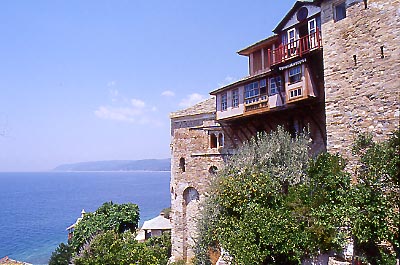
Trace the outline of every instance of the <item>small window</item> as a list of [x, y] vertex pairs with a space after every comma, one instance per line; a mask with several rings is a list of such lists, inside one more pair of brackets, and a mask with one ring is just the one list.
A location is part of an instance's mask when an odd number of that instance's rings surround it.
[[279, 76], [271, 78], [270, 79], [270, 92], [269, 90], [270, 95], [272, 95], [276, 94], [281, 91], [282, 83], [281, 77]]
[[227, 93], [223, 93], [221, 96], [221, 111], [223, 111], [227, 110]]
[[260, 79], [260, 87], [266, 87], [266, 79], [262, 79], [261, 81]]
[[259, 83], [260, 83], [260, 95], [265, 95], [267, 92], [267, 83], [266, 79], [261, 79]]
[[185, 158], [181, 157], [183, 158], [180, 158], [179, 169], [180, 167], [181, 172], [185, 172]]
[[296, 32], [294, 28], [290, 30], [288, 30], [288, 42], [290, 43], [294, 43], [296, 39], [296, 34], [295, 34]]
[[232, 91], [232, 107], [238, 107], [239, 105], [239, 93], [238, 89], [236, 89]]
[[345, 18], [346, 18], [346, 5], [344, 1], [343, 3], [336, 5], [334, 11], [335, 9], [335, 21], [339, 21]]
[[289, 83], [292, 84], [296, 83], [301, 81], [302, 74], [301, 70], [301, 66], [299, 65], [300, 66], [296, 66], [289, 69]]
[[219, 169], [215, 166], [211, 166], [209, 169], [209, 173], [212, 174], [216, 174], [218, 170]]
[[217, 148], [218, 142], [218, 140], [215, 134], [213, 133], [211, 133], [210, 136], [210, 148]]
[[302, 96], [302, 89], [300, 88], [296, 89], [295, 89], [291, 91], [290, 92], [290, 98], [293, 98]]

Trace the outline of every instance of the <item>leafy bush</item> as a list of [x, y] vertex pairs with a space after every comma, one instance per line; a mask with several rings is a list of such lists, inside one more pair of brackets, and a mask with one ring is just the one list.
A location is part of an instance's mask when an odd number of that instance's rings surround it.
[[115, 231], [110, 230], [105, 232], [101, 233], [94, 237], [91, 241], [74, 260], [74, 265], [89, 265], [106, 264], [110, 265], [131, 264], [141, 264], [146, 265], [163, 264], [167, 264], [169, 256], [168, 254], [170, 250], [170, 239], [169, 232], [162, 236], [153, 238], [145, 243], [140, 243], [135, 239], [135, 235], [129, 231], [121, 234], [115, 232]]
[[345, 204], [350, 184], [349, 177], [344, 171], [344, 161], [340, 157], [327, 154], [321, 155], [314, 161], [309, 162], [308, 137], [301, 135], [294, 139], [281, 128], [270, 134], [261, 134], [244, 145], [217, 176], [209, 197], [203, 205], [202, 217], [198, 224], [199, 234], [196, 249], [196, 264], [209, 264], [208, 255], [210, 247], [221, 247], [229, 253], [237, 264], [298, 264], [306, 257], [332, 249], [340, 248], [343, 243], [343, 236], [337, 229], [343, 225], [345, 210], [341, 203]]
[[72, 247], [67, 244], [61, 243], [52, 254], [49, 261], [49, 265], [69, 265], [72, 257], [73, 251]]
[[399, 253], [400, 193], [400, 131], [396, 131], [388, 141], [376, 144], [369, 135], [360, 135], [354, 146], [354, 153], [358, 161], [357, 183], [350, 184], [350, 175], [345, 172], [345, 162], [340, 156], [324, 153], [313, 159], [307, 157], [307, 138], [303, 136], [293, 139], [280, 129], [269, 135], [261, 135], [245, 144], [216, 177], [213, 187], [202, 206], [202, 216], [198, 224], [199, 236], [196, 243], [196, 264], [210, 264], [209, 249], [221, 247], [229, 253], [237, 264], [298, 264], [305, 258], [330, 250], [340, 250], [351, 236], [354, 240], [356, 254], [371, 264], [390, 264], [394, 262], [394, 253]]
[[400, 206], [400, 130], [397, 130], [389, 140], [379, 143], [374, 142], [371, 135], [360, 135], [357, 139], [353, 149], [353, 154], [359, 159], [357, 176], [357, 182], [352, 188], [352, 203], [350, 208], [351, 214], [351, 231], [354, 241], [356, 254], [364, 257], [370, 264], [386, 264], [385, 262], [394, 258], [393, 252], [388, 248], [388, 244], [382, 244], [382, 242], [389, 243], [398, 254], [400, 250], [399, 248], [400, 240], [399, 236], [400, 230], [400, 216], [399, 212]]
[[111, 230], [120, 233], [128, 230], [133, 232], [137, 229], [139, 218], [139, 209], [137, 205], [132, 203], [120, 204], [115, 204], [111, 202], [106, 202], [93, 213], [87, 213], [81, 221], [77, 225], [75, 228], [74, 235], [72, 239], [71, 244], [75, 252], [79, 252], [79, 250], [84, 244], [89, 242], [93, 236], [101, 232], [107, 231]]

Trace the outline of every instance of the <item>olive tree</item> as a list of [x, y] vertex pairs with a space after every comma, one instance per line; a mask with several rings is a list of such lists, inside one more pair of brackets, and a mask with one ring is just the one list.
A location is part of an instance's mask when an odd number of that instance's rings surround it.
[[210, 246], [221, 247], [227, 251], [237, 264], [298, 264], [305, 258], [329, 250], [342, 247], [344, 238], [339, 228], [344, 225], [344, 206], [350, 183], [348, 175], [344, 173], [344, 161], [340, 157], [325, 154], [310, 162], [309, 151], [309, 138], [305, 135], [299, 135], [294, 139], [280, 127], [276, 132], [259, 135], [243, 145], [218, 174], [203, 208], [203, 217], [199, 222], [199, 236], [196, 249], [197, 263], [208, 264], [207, 256]]

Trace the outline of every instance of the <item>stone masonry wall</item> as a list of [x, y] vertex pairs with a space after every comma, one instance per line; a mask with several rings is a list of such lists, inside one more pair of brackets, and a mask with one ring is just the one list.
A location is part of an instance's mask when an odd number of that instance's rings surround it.
[[[171, 144], [172, 153], [171, 166], [171, 197], [172, 219], [172, 261], [183, 260], [189, 262], [194, 256], [193, 247], [196, 234], [196, 223], [199, 216], [199, 204], [203, 199], [209, 187], [211, 178], [210, 167], [214, 166], [220, 169], [223, 165], [224, 154], [226, 151], [226, 147], [210, 148], [210, 134], [215, 133], [217, 135], [223, 131], [215, 121], [215, 108], [212, 113], [206, 113], [176, 117], [172, 117], [171, 122], [172, 141]], [[193, 188], [197, 191], [199, 195], [198, 199], [192, 197], [188, 199], [188, 194], [190, 188], [192, 193], [189, 192], [189, 198], [193, 193]], [[181, 162], [181, 157], [186, 161], [183, 169]], [[229, 144], [224, 138], [224, 146]]]
[[[358, 132], [371, 132], [376, 140], [385, 140], [392, 132], [399, 127], [399, 98], [400, 82], [399, 78], [400, 64], [400, 9], [399, 0], [368, 0], [366, 10], [363, 1], [346, 1], [347, 6], [346, 17], [334, 23], [334, 5], [344, 1], [322, 1], [321, 11], [323, 42], [323, 50], [326, 108], [327, 146], [328, 151], [334, 153], [338, 152], [347, 158], [351, 158], [351, 146]], [[381, 52], [381, 46], [383, 46], [383, 59]]]

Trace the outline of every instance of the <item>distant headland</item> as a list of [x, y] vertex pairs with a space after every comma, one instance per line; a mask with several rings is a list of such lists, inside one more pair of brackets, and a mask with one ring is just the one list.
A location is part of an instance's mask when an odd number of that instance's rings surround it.
[[60, 165], [53, 169], [53, 171], [170, 171], [170, 158], [166, 159], [154, 159], [132, 160], [115, 160], [101, 161], [83, 162], [70, 164], [66, 164]]

